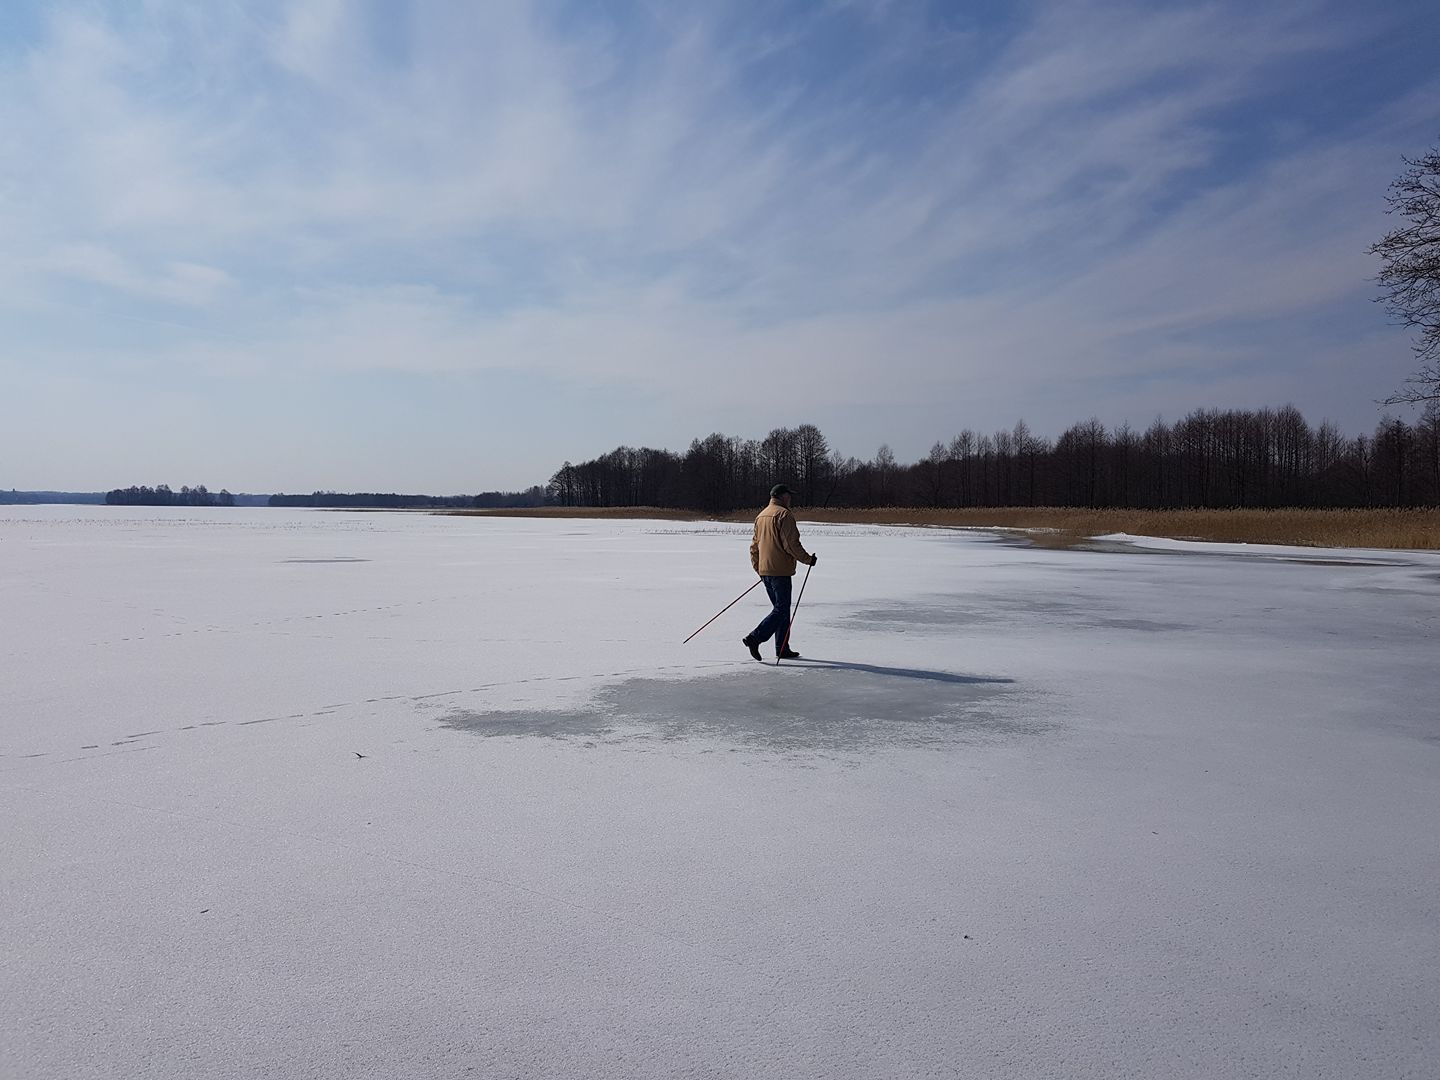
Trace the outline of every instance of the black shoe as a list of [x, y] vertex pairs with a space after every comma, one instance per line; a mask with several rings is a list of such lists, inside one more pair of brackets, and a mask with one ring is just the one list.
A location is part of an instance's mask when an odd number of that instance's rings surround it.
[[757, 641], [748, 636], [741, 641], [745, 644], [753, 658], [758, 661], [763, 661], [763, 658], [759, 650]]
[[801, 654], [787, 648], [783, 651], [777, 654], [777, 660], [791, 660], [801, 658]]

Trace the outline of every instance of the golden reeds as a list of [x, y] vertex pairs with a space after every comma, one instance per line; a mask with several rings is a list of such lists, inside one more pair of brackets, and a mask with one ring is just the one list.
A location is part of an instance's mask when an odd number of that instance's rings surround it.
[[[1210, 541], [1332, 547], [1358, 547], [1404, 549], [1440, 549], [1440, 509], [1334, 509], [1109, 510], [1033, 507], [942, 509], [912, 508], [834, 509], [796, 507], [798, 520], [819, 522], [1051, 530], [1054, 542], [1071, 543], [1086, 537], [1114, 533]], [[547, 507], [465, 511], [490, 516], [749, 521], [754, 515], [748, 511], [718, 516], [652, 507], [612, 508], [571, 508]]]

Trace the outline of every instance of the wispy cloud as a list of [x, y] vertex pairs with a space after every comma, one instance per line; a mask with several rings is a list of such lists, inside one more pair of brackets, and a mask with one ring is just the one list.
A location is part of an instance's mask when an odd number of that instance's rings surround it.
[[[333, 1], [195, 6], [154, 0], [140, 5], [46, 7], [38, 34], [0, 50], [0, 198], [0, 305], [12, 369], [134, 370], [137, 357], [160, 378], [278, 379], [289, 374], [527, 372], [561, 383], [636, 388], [697, 434], [717, 415], [766, 422], [783, 396], [845, 443], [875, 438], [858, 411], [914, 428], [915, 451], [951, 428], [1025, 416], [1040, 428], [1125, 407], [1172, 411], [1260, 392], [1344, 417], [1360, 415], [1316, 385], [1317, 358], [1348, 338], [1372, 357], [1381, 324], [1368, 299], [1366, 248], [1380, 228], [1381, 195], [1402, 154], [1430, 135], [1437, 82], [1424, 70], [1345, 97], [1319, 118], [1293, 104], [1334, 60], [1379, 65], [1399, 14], [1317, 1], [1295, 5], [1034, 3], [995, 21], [907, 4], [760, 5], [724, 15], [682, 5], [599, 9], [528, 3], [371, 5]], [[544, 401], [518, 401], [537, 432], [522, 466], [652, 436], [595, 418], [583, 434], [547, 427]], [[164, 324], [157, 336], [64, 332], [60, 311]]]

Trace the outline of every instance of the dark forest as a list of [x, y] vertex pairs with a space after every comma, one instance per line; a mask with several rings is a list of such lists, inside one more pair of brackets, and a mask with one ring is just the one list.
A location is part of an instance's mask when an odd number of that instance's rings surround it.
[[1073, 426], [1053, 441], [1033, 435], [1024, 423], [989, 434], [965, 430], [946, 442], [936, 442], [922, 460], [904, 465], [883, 445], [869, 461], [835, 452], [815, 425], [775, 429], [759, 441], [718, 434], [694, 440], [684, 454], [661, 449], [621, 447], [588, 462], [564, 464], [548, 481], [547, 502], [578, 507], [651, 506], [721, 513], [763, 503], [770, 485], [782, 481], [794, 488], [796, 504], [820, 507], [931, 507], [1036, 506], [1148, 509], [1311, 507], [1416, 507], [1440, 505], [1440, 408], [1433, 403], [1414, 424], [1386, 416], [1371, 435], [1344, 436], [1328, 421], [1313, 427], [1294, 406], [1250, 411], [1196, 410], [1172, 425], [1159, 419], [1143, 431], [1124, 424], [1110, 429], [1096, 418]]

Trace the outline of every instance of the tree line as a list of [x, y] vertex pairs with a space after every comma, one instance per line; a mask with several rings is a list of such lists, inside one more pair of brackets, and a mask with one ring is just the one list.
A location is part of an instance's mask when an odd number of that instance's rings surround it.
[[14, 489], [0, 491], [0, 505], [78, 504], [104, 504], [105, 494], [97, 492], [22, 491]]
[[762, 504], [772, 483], [784, 482], [794, 490], [796, 505], [824, 507], [912, 507], [1047, 506], [1148, 509], [1262, 507], [1411, 507], [1440, 505], [1440, 403], [1432, 402], [1414, 425], [1387, 415], [1372, 434], [1347, 437], [1328, 421], [1313, 427], [1293, 405], [1255, 410], [1196, 410], [1172, 425], [1158, 419], [1143, 431], [1124, 424], [1111, 428], [1094, 418], [1071, 427], [1053, 441], [1033, 434], [1024, 422], [990, 434], [965, 430], [946, 441], [937, 441], [922, 460], [903, 464], [883, 444], [869, 461], [834, 451], [815, 425], [775, 429], [759, 440], [716, 434], [693, 441], [685, 452], [623, 446], [590, 461], [563, 464], [546, 485], [547, 502], [576, 507], [653, 506], [721, 513]]
[[105, 496], [104, 502], [109, 505], [180, 506], [200, 507], [235, 506], [234, 496], [225, 489], [213, 494], [203, 484], [195, 487], [184, 486], [177, 492], [163, 484], [153, 488], [145, 486], [132, 486], [128, 488], [111, 490]]
[[269, 497], [268, 506], [275, 507], [416, 509], [529, 507], [546, 505], [546, 493], [544, 487], [537, 485], [521, 492], [507, 492], [493, 491], [472, 495], [437, 496], [388, 493], [343, 493], [331, 491], [317, 491], [307, 495], [274, 494]]

